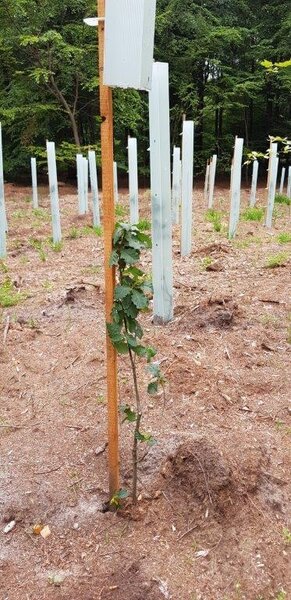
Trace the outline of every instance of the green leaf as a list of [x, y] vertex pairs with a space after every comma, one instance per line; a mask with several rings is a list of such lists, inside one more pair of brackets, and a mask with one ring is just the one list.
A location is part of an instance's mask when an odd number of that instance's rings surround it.
[[263, 61], [261, 61], [260, 64], [264, 67], [268, 69], [272, 68], [273, 67], [273, 63], [271, 61], [265, 60]]
[[123, 259], [126, 264], [133, 264], [139, 260], [140, 254], [138, 251], [132, 248], [123, 248], [120, 253], [120, 257]]
[[152, 346], [151, 348], [150, 346], [146, 348], [147, 354], [147, 362], [149, 363], [151, 360], [156, 355], [156, 351]]
[[131, 296], [126, 296], [123, 301], [123, 309], [127, 317], [133, 318], [134, 319], [136, 318], [138, 314], [138, 310], [136, 306], [133, 303], [131, 299]]
[[114, 296], [115, 300], [121, 300], [131, 293], [131, 288], [127, 286], [125, 286], [118, 284], [115, 289]]
[[152, 363], [148, 368], [148, 370], [151, 374], [153, 377], [158, 378], [160, 377], [161, 371], [160, 373], [160, 368], [159, 363], [155, 362], [157, 363]]
[[116, 250], [113, 250], [111, 254], [109, 262], [109, 266], [111, 266], [111, 267], [115, 265], [118, 266], [119, 260], [119, 256]]
[[129, 495], [127, 490], [123, 489], [119, 489], [121, 490], [116, 491], [110, 500], [110, 505], [116, 507], [114, 508], [119, 508], [121, 503], [121, 500], [126, 499], [128, 496]]
[[149, 395], [153, 395], [157, 394], [158, 390], [158, 383], [154, 381], [148, 384], [148, 386], [147, 390]]
[[149, 299], [141, 292], [137, 290], [133, 290], [132, 295], [132, 301], [134, 304], [139, 310], [147, 308], [149, 303]]
[[131, 349], [135, 350], [138, 344], [137, 340], [134, 336], [127, 334], [126, 337], [128, 345]]
[[136, 320], [129, 317], [127, 317], [127, 326], [130, 333], [134, 333], [140, 340], [143, 336], [143, 331], [140, 325]]
[[115, 304], [112, 309], [111, 315], [114, 323], [119, 325], [121, 327], [123, 323], [123, 310], [121, 305], [119, 304]]
[[153, 292], [153, 286], [151, 281], [149, 280], [145, 280], [140, 286], [140, 288], [143, 292], [152, 294]]
[[128, 352], [128, 344], [124, 341], [115, 341], [117, 342], [112, 342], [114, 346], [119, 354], [127, 354]]
[[147, 434], [147, 433], [144, 434], [139, 431], [135, 433], [135, 437], [138, 441], [149, 444], [151, 446], [157, 443], [156, 442], [156, 441], [151, 434]]
[[119, 324], [115, 323], [107, 323], [107, 330], [110, 338], [112, 342], [120, 341], [123, 340], [124, 337], [121, 332], [121, 327]]
[[147, 355], [147, 350], [145, 346], [141, 345], [137, 345], [134, 349], [134, 352], [140, 357], [146, 357]]
[[145, 275], [144, 274], [143, 271], [134, 266], [131, 266], [126, 269], [125, 273], [131, 275], [135, 278], [141, 277]]
[[135, 422], [137, 417], [136, 412], [133, 411], [129, 405], [125, 405], [120, 407], [120, 411], [124, 416], [124, 421]]

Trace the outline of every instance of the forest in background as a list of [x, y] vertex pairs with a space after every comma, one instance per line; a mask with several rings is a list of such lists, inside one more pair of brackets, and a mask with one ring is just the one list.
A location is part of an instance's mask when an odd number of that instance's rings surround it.
[[[267, 151], [269, 135], [285, 137], [291, 135], [291, 67], [266, 69], [261, 61], [282, 62], [290, 59], [291, 37], [291, 13], [290, 0], [273, 0], [252, 2], [248, 0], [157, 0], [155, 60], [170, 62], [171, 143], [179, 146], [183, 115], [195, 121], [195, 175], [204, 173], [206, 160], [214, 153], [218, 153], [218, 169], [221, 174], [229, 172], [234, 136], [238, 135], [245, 139], [245, 151]], [[56, 141], [59, 172], [64, 176], [75, 176], [75, 155], [79, 150], [95, 149], [100, 165], [100, 132], [96, 29], [83, 24], [83, 17], [96, 15], [96, 2], [91, 0], [0, 0], [0, 119], [3, 129], [4, 165], [6, 178], [15, 179], [30, 173], [30, 156], [35, 156], [46, 171], [45, 140]], [[122, 173], [127, 171], [127, 135], [138, 137], [139, 167], [141, 174], [148, 175], [149, 169], [148, 94], [133, 90], [114, 90], [115, 158]], [[290, 160], [290, 154], [281, 157], [281, 162]]]

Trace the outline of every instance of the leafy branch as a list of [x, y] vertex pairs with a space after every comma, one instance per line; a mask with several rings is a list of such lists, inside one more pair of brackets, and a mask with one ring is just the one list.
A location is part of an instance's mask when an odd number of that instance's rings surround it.
[[132, 373], [135, 399], [135, 407], [133, 408], [129, 405], [121, 406], [122, 420], [134, 424], [132, 454], [133, 471], [132, 488], [132, 498], [134, 505], [137, 500], [137, 476], [139, 459], [138, 454], [139, 443], [145, 443], [152, 446], [155, 442], [151, 434], [141, 431], [142, 409], [142, 404], [139, 390], [136, 360], [141, 357], [146, 359], [150, 369], [151, 379], [148, 388], [148, 394], [156, 394], [160, 384], [164, 390], [165, 381], [157, 364], [151, 362], [156, 354], [155, 349], [142, 343], [143, 330], [138, 320], [139, 313], [147, 311], [152, 294], [152, 284], [147, 275], [135, 265], [140, 261], [142, 251], [151, 247], [151, 240], [149, 235], [143, 231], [142, 227], [138, 225], [131, 225], [124, 223], [116, 223], [113, 239], [113, 249], [110, 260], [110, 266], [116, 266], [119, 282], [115, 289], [113, 309], [111, 314], [112, 322], [107, 324], [107, 330], [112, 343], [118, 353], [124, 355], [128, 354]]

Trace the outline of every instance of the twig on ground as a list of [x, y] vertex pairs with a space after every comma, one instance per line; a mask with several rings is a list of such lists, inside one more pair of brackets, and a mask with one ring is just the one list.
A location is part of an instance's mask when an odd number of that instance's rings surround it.
[[180, 541], [181, 540], [189, 534], [198, 527], [198, 524], [195, 525], [191, 527], [186, 531], [182, 534], [181, 534], [177, 537], [177, 541]]
[[3, 344], [5, 345], [10, 325], [10, 316], [7, 316], [6, 322], [3, 335]]
[[46, 475], [56, 471], [60, 469], [61, 467], [62, 469], [63, 464], [62, 464], [58, 466], [50, 469], [51, 470], [36, 472], [34, 470], [33, 474], [36, 475]]

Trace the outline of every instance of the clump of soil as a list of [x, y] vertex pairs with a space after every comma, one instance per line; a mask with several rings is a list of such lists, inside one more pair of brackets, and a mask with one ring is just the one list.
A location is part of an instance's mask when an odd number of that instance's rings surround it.
[[213, 444], [209, 443], [204, 437], [197, 437], [197, 439], [190, 440], [179, 445], [175, 453], [170, 459], [170, 468], [172, 484], [179, 490], [181, 488], [187, 491], [194, 499], [201, 500], [208, 496], [212, 504], [221, 490], [231, 486], [231, 470]]

